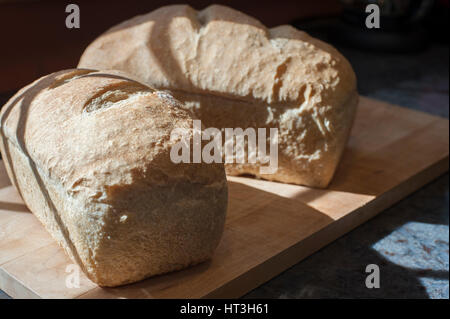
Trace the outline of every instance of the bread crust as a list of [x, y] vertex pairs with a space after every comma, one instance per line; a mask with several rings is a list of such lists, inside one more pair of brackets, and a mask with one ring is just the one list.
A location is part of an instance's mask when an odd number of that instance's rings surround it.
[[21, 90], [1, 110], [1, 149], [8, 173], [27, 205], [75, 263], [80, 266], [90, 279], [102, 286], [115, 286], [137, 281], [150, 276], [180, 269], [203, 261], [211, 257], [222, 235], [227, 205], [227, 186], [223, 164], [174, 164], [170, 159], [170, 149], [175, 141], [169, 137], [172, 129], [178, 127], [192, 128], [192, 116], [180, 107], [179, 103], [140, 83], [130, 80], [118, 71], [66, 70], [43, 77]]
[[279, 170], [274, 174], [260, 174], [260, 164], [226, 164], [227, 173], [233, 175], [249, 173], [270, 180], [325, 188], [331, 180], [345, 146], [354, 117], [358, 98], [355, 75], [348, 61], [333, 47], [294, 28], [286, 25], [268, 29], [257, 20], [240, 12], [221, 5], [212, 5], [201, 11], [197, 11], [186, 5], [173, 5], [158, 9], [145, 15], [135, 17], [112, 28], [89, 45], [80, 59], [79, 67], [115, 69], [125, 71], [153, 87], [171, 90], [176, 97], [208, 127], [279, 128]]

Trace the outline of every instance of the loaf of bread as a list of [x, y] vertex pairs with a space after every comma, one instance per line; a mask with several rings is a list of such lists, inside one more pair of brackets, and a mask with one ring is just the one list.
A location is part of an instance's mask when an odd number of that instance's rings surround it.
[[169, 90], [207, 127], [224, 128], [278, 128], [278, 170], [270, 174], [262, 174], [260, 170], [262, 163], [226, 164], [227, 174], [251, 174], [270, 180], [325, 188], [332, 178], [349, 135], [358, 99], [355, 74], [347, 60], [331, 46], [287, 25], [268, 29], [255, 19], [225, 6], [213, 5], [201, 11], [197, 11], [186, 5], [175, 5], [161, 8], [145, 15], [135, 17], [112, 28], [89, 45], [80, 59], [79, 67], [99, 69], [115, 69], [124, 71], [135, 76], [152, 87]]
[[192, 128], [192, 115], [180, 108], [179, 103], [168, 95], [126, 78], [119, 72], [105, 72], [79, 69], [62, 71], [43, 77], [21, 90], [1, 109], [1, 151], [9, 176], [27, 205], [66, 252], [83, 270], [91, 280], [102, 286], [115, 286], [137, 281], [150, 276], [180, 269], [209, 259], [219, 242], [223, 230], [227, 204], [227, 188], [224, 164], [174, 164], [170, 158], [170, 147], [177, 141], [171, 137], [172, 128]]

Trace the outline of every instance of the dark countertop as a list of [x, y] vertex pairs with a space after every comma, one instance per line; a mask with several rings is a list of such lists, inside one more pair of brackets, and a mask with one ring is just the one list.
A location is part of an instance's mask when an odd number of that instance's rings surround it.
[[[440, 298], [449, 298], [449, 178], [447, 173], [386, 211], [249, 293], [243, 298]], [[358, 76], [359, 92], [363, 95], [448, 118], [449, 114], [448, 78], [449, 62], [449, 47], [435, 45], [423, 52], [415, 54], [393, 54], [369, 53], [347, 48], [338, 48], [351, 62]], [[365, 267], [369, 264], [376, 264], [380, 267], [381, 285], [380, 289], [366, 289], [365, 284]], [[0, 291], [0, 299], [9, 297]]]

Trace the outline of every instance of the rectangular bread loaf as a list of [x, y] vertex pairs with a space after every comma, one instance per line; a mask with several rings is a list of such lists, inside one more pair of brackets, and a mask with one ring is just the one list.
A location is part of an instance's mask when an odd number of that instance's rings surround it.
[[1, 151], [10, 178], [27, 205], [74, 262], [80, 266], [90, 279], [102, 286], [115, 286], [137, 281], [150, 276], [180, 269], [211, 258], [223, 231], [227, 202], [227, 186], [223, 164], [174, 164], [170, 158], [170, 150], [175, 140], [171, 139], [171, 131], [175, 128], [191, 128], [193, 119], [190, 114], [181, 108], [177, 102], [166, 95], [128, 79], [118, 72], [98, 72], [91, 70], [66, 70], [43, 77], [18, 92], [1, 110]]

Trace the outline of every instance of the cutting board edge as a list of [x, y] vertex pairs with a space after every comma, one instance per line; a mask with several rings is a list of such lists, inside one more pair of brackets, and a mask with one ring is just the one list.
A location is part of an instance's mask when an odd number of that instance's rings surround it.
[[9, 296], [15, 299], [43, 299], [40, 295], [29, 288], [25, 285], [19, 280], [10, 274], [4, 269], [0, 266], [0, 288]]

